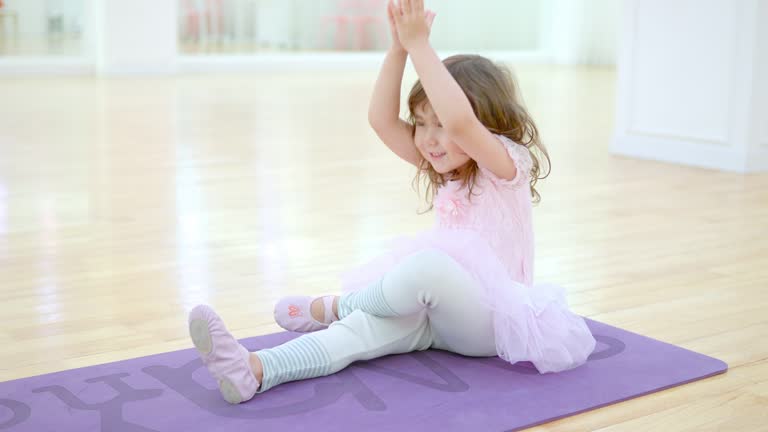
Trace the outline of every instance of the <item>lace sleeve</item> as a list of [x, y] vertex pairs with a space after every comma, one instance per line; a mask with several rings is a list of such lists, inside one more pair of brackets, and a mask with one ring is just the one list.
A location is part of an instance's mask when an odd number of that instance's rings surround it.
[[481, 167], [481, 171], [487, 176], [492, 179], [494, 183], [513, 187], [517, 187], [529, 184], [533, 163], [529, 151], [525, 146], [516, 143], [505, 136], [501, 135], [495, 135], [499, 141], [506, 149], [509, 156], [514, 163], [517, 171], [516, 175], [513, 179], [509, 180], [498, 177], [488, 169]]

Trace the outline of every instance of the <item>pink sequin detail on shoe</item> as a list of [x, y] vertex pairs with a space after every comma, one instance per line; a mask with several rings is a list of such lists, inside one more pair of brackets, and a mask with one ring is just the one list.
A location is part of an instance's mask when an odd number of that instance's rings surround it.
[[300, 296], [293, 296], [280, 299], [277, 303], [274, 310], [275, 321], [283, 328], [290, 331], [301, 332], [311, 332], [325, 329], [333, 322], [338, 320], [333, 313], [333, 304], [334, 296], [327, 296], [321, 297], [325, 307], [324, 322], [319, 322], [312, 317], [311, 310], [311, 304], [318, 297]]

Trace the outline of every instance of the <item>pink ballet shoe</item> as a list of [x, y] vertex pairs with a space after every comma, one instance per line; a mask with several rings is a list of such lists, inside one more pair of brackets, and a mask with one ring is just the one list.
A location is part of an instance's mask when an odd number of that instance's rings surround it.
[[321, 297], [325, 307], [323, 322], [319, 322], [312, 317], [311, 310], [311, 304], [317, 297], [301, 296], [293, 296], [280, 299], [277, 303], [274, 310], [275, 321], [283, 328], [290, 331], [301, 332], [311, 332], [327, 328], [330, 324], [338, 319], [333, 313], [333, 304], [334, 296], [327, 296]]
[[209, 307], [205, 305], [198, 305], [189, 313], [189, 330], [190, 336], [202, 359], [209, 371], [218, 382], [219, 388], [225, 400], [233, 405], [252, 399], [260, 385], [251, 369], [249, 360], [250, 354], [227, 330], [221, 318]]

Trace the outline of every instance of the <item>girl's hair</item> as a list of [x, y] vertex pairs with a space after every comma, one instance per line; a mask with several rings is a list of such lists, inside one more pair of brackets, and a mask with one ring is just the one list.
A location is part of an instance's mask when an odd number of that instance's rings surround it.
[[[535, 187], [537, 180], [548, 177], [551, 167], [548, 152], [540, 140], [538, 129], [523, 104], [511, 72], [505, 67], [496, 65], [488, 59], [477, 55], [455, 55], [445, 59], [443, 63], [466, 95], [477, 118], [492, 133], [506, 136], [516, 143], [523, 145], [528, 149], [533, 162], [531, 173], [530, 188], [533, 202], [538, 203], [541, 198]], [[417, 191], [421, 177], [426, 177], [426, 198], [430, 206], [438, 188], [448, 180], [436, 171], [427, 160], [420, 156], [417, 174], [413, 182]], [[419, 80], [411, 89], [408, 99], [409, 114], [408, 119], [415, 135], [415, 109], [428, 102], [427, 96]], [[461, 180], [463, 185], [468, 187], [470, 196], [478, 170], [477, 163], [471, 158], [467, 163], [455, 170], [452, 174], [453, 179]]]

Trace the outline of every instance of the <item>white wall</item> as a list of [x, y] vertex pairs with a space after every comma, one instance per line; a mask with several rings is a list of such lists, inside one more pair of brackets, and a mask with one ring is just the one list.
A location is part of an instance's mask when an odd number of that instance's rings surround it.
[[108, 1], [88, 0], [94, 8], [93, 27], [95, 43], [94, 55], [99, 73], [106, 75], [150, 75], [175, 73], [177, 47], [176, 49], [177, 34], [173, 25], [177, 16], [177, 7], [176, 2], [152, 0]]
[[618, 45], [618, 31], [622, 5], [622, 0], [590, 0], [585, 6], [582, 12], [586, 15], [584, 31], [586, 42], [586, 54], [580, 63], [611, 65], [615, 64]]
[[768, 18], [768, 8], [763, 0], [743, 0], [736, 2], [728, 0], [629, 0], [623, 19], [622, 48], [618, 66], [619, 73], [616, 132], [613, 151], [620, 154], [704, 167], [743, 172], [768, 169], [768, 155], [758, 142], [765, 133], [768, 108], [765, 79], [768, 54], [764, 24]]
[[[427, 6], [438, 13], [432, 37], [435, 46], [443, 52], [463, 51], [492, 53], [504, 61], [537, 62], [554, 62], [566, 64], [611, 64], [615, 55], [616, 12], [620, 9], [619, 0], [478, 0], [471, 2], [460, 0], [427, 0]], [[169, 53], [168, 34], [177, 39], [183, 19], [179, 0], [6, 0], [9, 9], [18, 9], [22, 31], [44, 35], [46, 10], [66, 5], [66, 14], [84, 28], [84, 56], [66, 60], [77, 63], [77, 70], [83, 70], [83, 62], [90, 62], [103, 72], [117, 73], [121, 67], [128, 73], [144, 70], [169, 70], [168, 65], [176, 62], [176, 51]], [[301, 47], [318, 48], [331, 41], [333, 36], [324, 34], [321, 22], [324, 16], [333, 14], [339, 0], [224, 0], [224, 5], [234, 5], [224, 16], [231, 26], [225, 38], [245, 37], [276, 47], [283, 46], [290, 48], [296, 40]], [[186, 56], [179, 61], [197, 65], [183, 70], [187, 72], [206, 71], [218, 72], [256, 70], [277, 60], [277, 67], [295, 69], [295, 63], [286, 56], [255, 55], [248, 58], [217, 59], [212, 56], [194, 59]], [[27, 74], [40, 64], [39, 74], [52, 74], [64, 70], [61, 64], [38, 58], [34, 59], [0, 57], [0, 73]], [[378, 67], [381, 53], [374, 52], [366, 56], [353, 57], [329, 56], [325, 58], [305, 54], [300, 66], [312, 69], [314, 62], [320, 62], [323, 69], [336, 67], [345, 69], [357, 58], [364, 69]], [[248, 3], [260, 6], [255, 17], [246, 16]], [[248, 20], [256, 20], [256, 35], [247, 35]], [[165, 13], [173, 7], [177, 14], [170, 17]], [[126, 9], [126, 14], [108, 12]], [[105, 26], [105, 10], [109, 17]], [[381, 50], [389, 44], [384, 42]]]
[[295, 46], [310, 49], [324, 46], [332, 41], [331, 26], [329, 28], [329, 33], [326, 38], [322, 21], [322, 17], [333, 13], [335, 0], [322, 0], [309, 3], [303, 0], [263, 0], [258, 4], [266, 6], [259, 9], [258, 31], [259, 39], [269, 43], [273, 46], [284, 47], [291, 49]]
[[[540, 18], [543, 13], [542, 3], [531, 0], [482, 0], [471, 3], [461, 0], [428, 1], [425, 7], [433, 7], [438, 13], [431, 41], [438, 49], [457, 50], [537, 50], [540, 46]], [[242, 15], [249, 12], [248, 3], [258, 5], [256, 14], [258, 40], [272, 46], [291, 48], [295, 43], [300, 49], [333, 48], [335, 25], [326, 21], [328, 17], [353, 12], [340, 9], [340, 0], [240, 0], [230, 0], [224, 3], [232, 24], [236, 26], [243, 21]], [[377, 28], [369, 26], [369, 34], [377, 33], [378, 49], [385, 49], [388, 45], [388, 31], [384, 6], [386, 2], [382, 0], [380, 6], [371, 10], [381, 19]], [[237, 37], [248, 38], [244, 32], [235, 32]], [[196, 0], [202, 4], [204, 0]]]
[[587, 64], [610, 65], [615, 64], [617, 52], [618, 24], [621, 17], [622, 1], [614, 0], [542, 0], [543, 14], [548, 21], [543, 22], [542, 39], [546, 50], [551, 53], [556, 63], [565, 64]]
[[[768, 19], [768, 2], [764, 1], [759, 1], [759, 8], [757, 16], [759, 21], [756, 51], [758, 61], [755, 70], [755, 100], [756, 106], [754, 111], [755, 117], [753, 120], [758, 127], [758, 141], [762, 151], [768, 152], [768, 77], [768, 46], [768, 28], [765, 24]], [[761, 114], [766, 115], [763, 117], [757, 117]]]
[[475, 0], [471, 2], [463, 0], [435, 0], [426, 2], [425, 6], [434, 10], [437, 14], [431, 38], [432, 43], [437, 49], [452, 50], [482, 50], [497, 51], [510, 50], [533, 51], [541, 49], [540, 16], [545, 13], [544, 2], [525, 0]]
[[720, 1], [678, 0], [671, 2], [664, 0], [644, 0], [648, 4], [637, 8], [635, 35], [636, 47], [634, 51], [635, 60], [633, 74], [634, 84], [631, 88], [629, 97], [631, 101], [630, 129], [638, 133], [661, 135], [681, 136], [721, 143], [727, 140], [729, 120], [729, 92], [731, 84], [730, 62], [722, 61], [729, 58], [732, 40], [722, 36], [732, 34], [736, 23], [733, 9]]
[[19, 32], [22, 37], [47, 35], [47, 17], [50, 15], [63, 15], [64, 19], [64, 28], [65, 32], [75, 33], [82, 28], [85, 13], [82, 0], [5, 0], [5, 9], [16, 11], [19, 18]]

